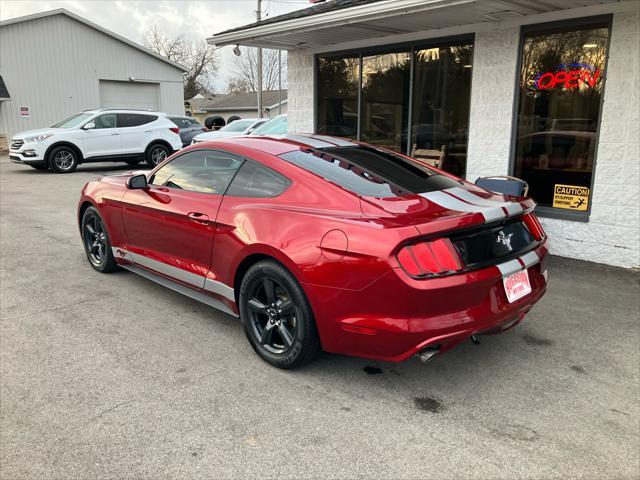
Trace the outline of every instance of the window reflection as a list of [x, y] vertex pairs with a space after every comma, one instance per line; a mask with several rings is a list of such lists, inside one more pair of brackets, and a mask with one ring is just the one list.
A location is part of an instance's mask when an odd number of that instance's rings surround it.
[[416, 51], [416, 55], [413, 106], [413, 120], [411, 144], [413, 149], [441, 151], [442, 160], [440, 167], [458, 176], [463, 176], [466, 169], [467, 146], [472, 66], [472, 44], [425, 49]]
[[589, 27], [526, 33], [522, 49], [522, 63], [519, 86], [520, 90], [516, 144], [515, 175], [524, 179], [530, 184], [530, 193], [541, 206], [553, 206], [554, 185], [591, 186], [599, 115], [604, 83], [604, 70], [606, 62], [608, 31], [606, 26]]
[[411, 60], [411, 56], [409, 52], [386, 54], [362, 57], [362, 107], [361, 140], [376, 145], [400, 152], [406, 153], [406, 143], [402, 144], [401, 133], [406, 130], [408, 119], [409, 87]]
[[318, 106], [317, 105], [318, 116], [317, 133], [344, 137], [357, 138], [357, 118], [359, 74], [359, 58], [356, 56], [344, 58], [318, 58], [317, 90]]

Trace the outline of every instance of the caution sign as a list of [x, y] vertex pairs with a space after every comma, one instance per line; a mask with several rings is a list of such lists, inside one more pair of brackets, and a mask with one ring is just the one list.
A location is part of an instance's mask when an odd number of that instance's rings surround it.
[[577, 186], [557, 184], [554, 187], [553, 208], [560, 208], [582, 211], [586, 211], [588, 207], [589, 188], [581, 186]]

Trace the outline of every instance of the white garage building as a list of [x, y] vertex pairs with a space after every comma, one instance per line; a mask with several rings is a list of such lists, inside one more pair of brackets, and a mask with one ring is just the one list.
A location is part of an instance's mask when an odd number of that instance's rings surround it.
[[7, 20], [0, 23], [0, 75], [6, 87], [5, 97], [0, 102], [0, 137], [9, 138], [17, 132], [51, 125], [79, 111], [97, 108], [131, 108], [156, 110], [174, 114], [184, 114], [183, 75], [185, 68], [133, 42], [64, 9], [59, 9], [42, 13]]

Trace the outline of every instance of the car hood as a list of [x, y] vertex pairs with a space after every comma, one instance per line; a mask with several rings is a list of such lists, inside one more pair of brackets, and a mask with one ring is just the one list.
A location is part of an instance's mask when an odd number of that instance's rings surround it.
[[23, 139], [34, 136], [41, 135], [53, 134], [57, 133], [62, 129], [58, 129], [49, 127], [50, 128], [35, 129], [33, 130], [23, 131], [16, 134], [11, 138], [15, 139]]
[[428, 235], [452, 229], [462, 228], [504, 220], [535, 208], [535, 202], [528, 198], [515, 197], [494, 193], [465, 182], [457, 187], [420, 194], [386, 198], [361, 197], [361, 209], [365, 216], [374, 217], [396, 226], [415, 226], [422, 235]]
[[243, 132], [233, 132], [217, 131], [212, 132], [208, 132], [200, 134], [194, 137], [194, 140], [199, 142], [218, 139], [235, 137], [243, 135]]

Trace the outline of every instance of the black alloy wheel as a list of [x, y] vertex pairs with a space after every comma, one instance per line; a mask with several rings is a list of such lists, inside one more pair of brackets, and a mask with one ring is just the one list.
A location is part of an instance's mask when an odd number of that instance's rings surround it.
[[89, 207], [84, 213], [82, 221], [82, 237], [85, 250], [88, 259], [92, 267], [96, 270], [103, 273], [111, 272], [117, 268], [106, 229], [102, 220], [95, 208]]
[[290, 369], [311, 361], [320, 351], [320, 345], [312, 312], [302, 288], [290, 272], [281, 265], [273, 261], [261, 261], [249, 269], [242, 282], [240, 296], [240, 308], [245, 332], [254, 350], [267, 362], [279, 368]]

